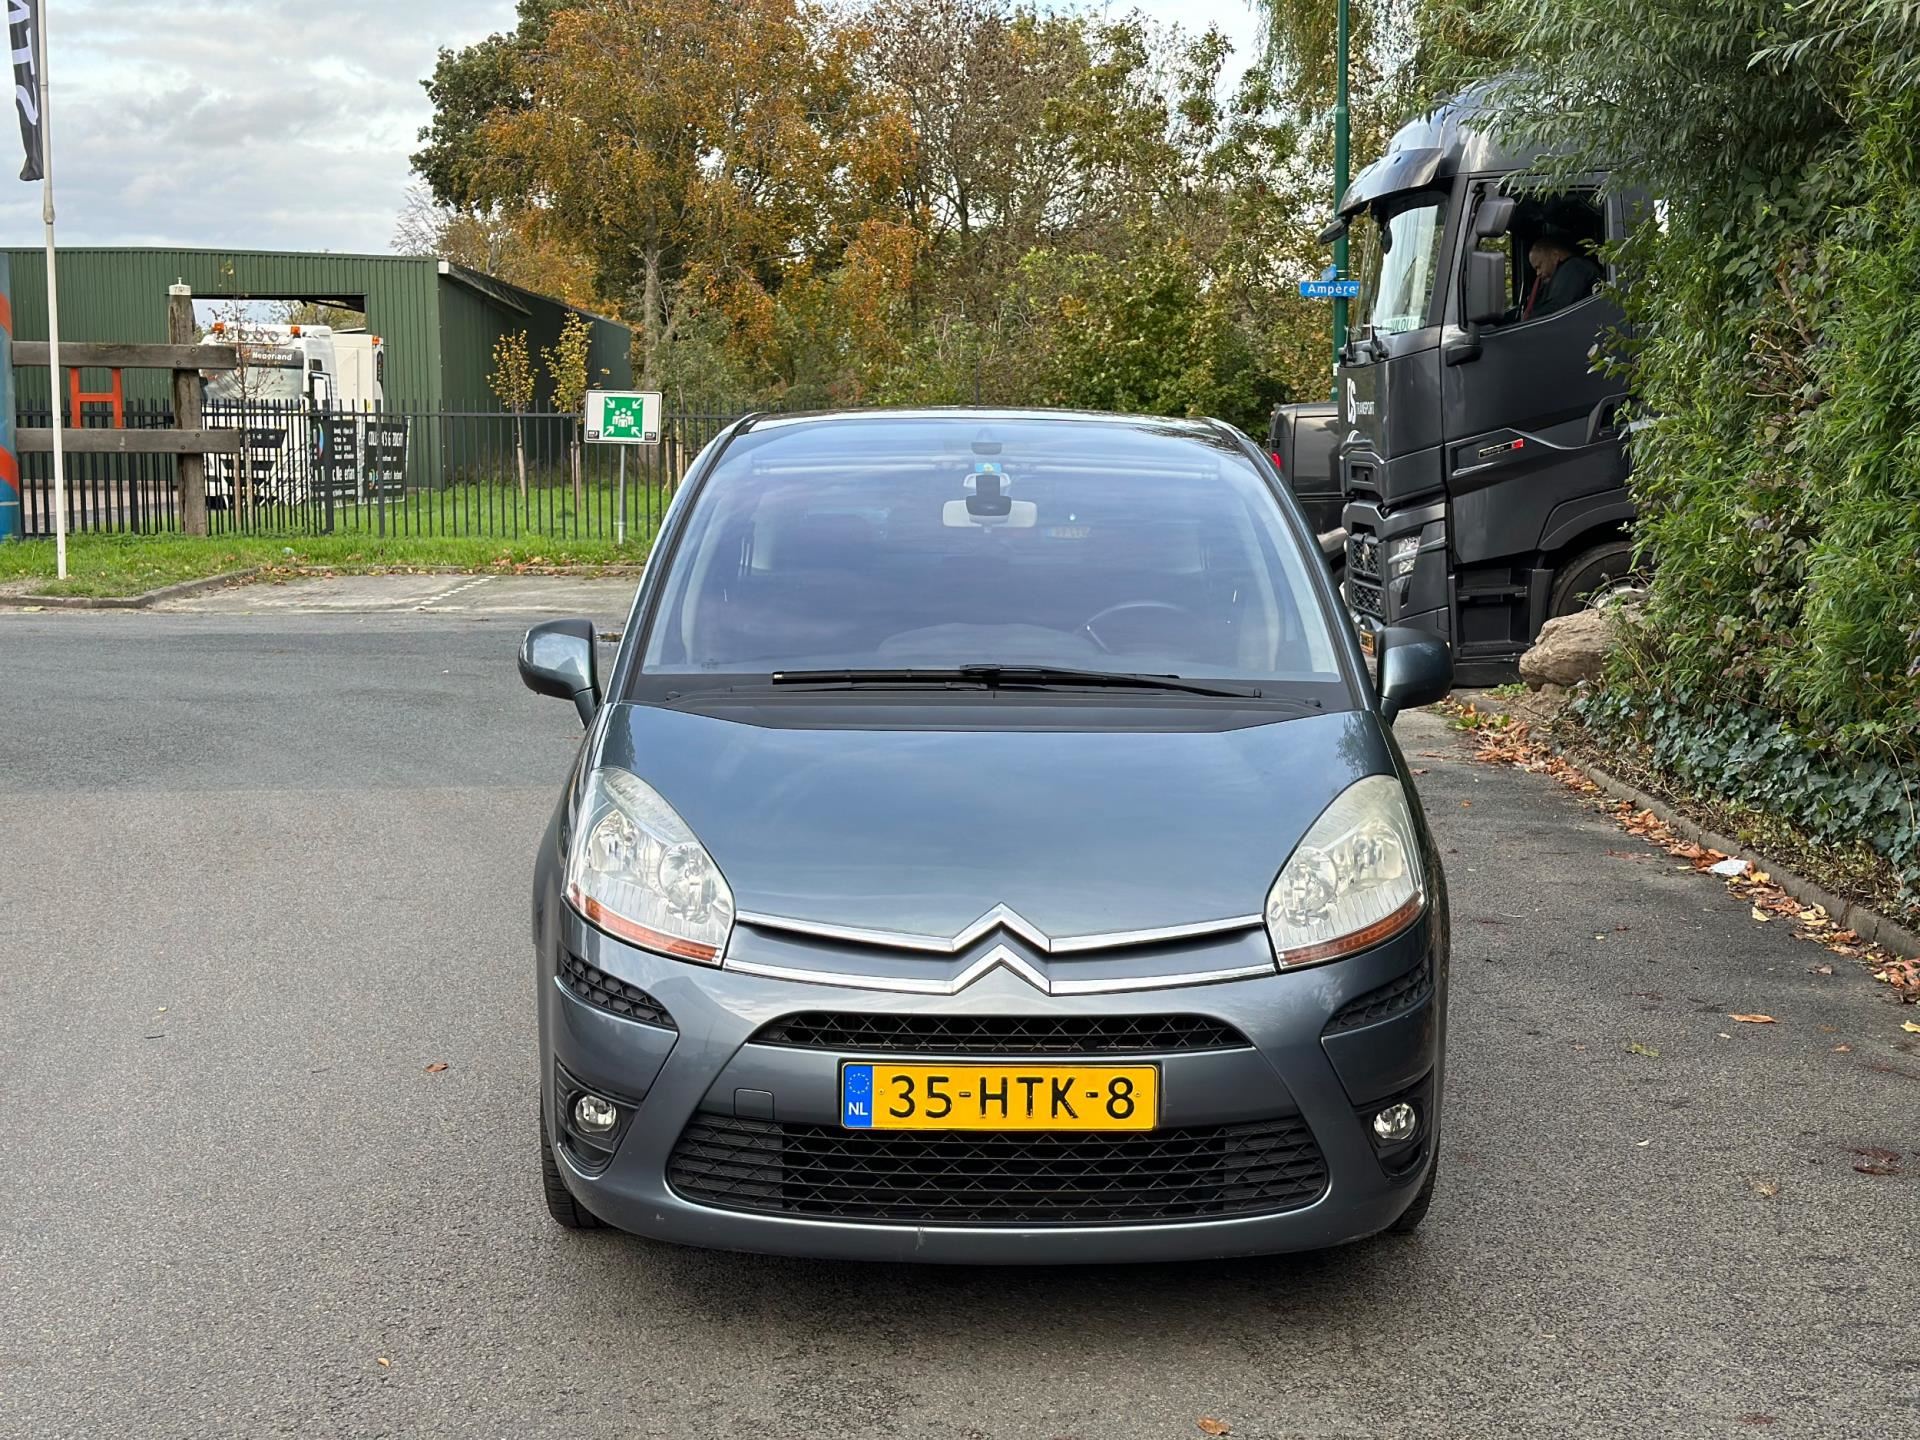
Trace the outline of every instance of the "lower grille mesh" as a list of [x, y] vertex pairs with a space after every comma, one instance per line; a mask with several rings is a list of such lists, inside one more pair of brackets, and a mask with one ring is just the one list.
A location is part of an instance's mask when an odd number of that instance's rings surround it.
[[596, 968], [570, 953], [562, 953], [559, 978], [569, 991], [587, 1003], [625, 1018], [668, 1029], [678, 1029], [669, 1012], [649, 993]]
[[723, 1208], [798, 1216], [907, 1224], [1088, 1224], [1190, 1220], [1288, 1210], [1311, 1203], [1327, 1188], [1326, 1164], [1307, 1126], [1297, 1117], [1216, 1127], [1168, 1129], [1141, 1134], [858, 1131], [701, 1115], [683, 1131], [668, 1165], [669, 1184], [686, 1199]]
[[1433, 993], [1433, 976], [1431, 962], [1424, 959], [1419, 966], [1389, 982], [1350, 1001], [1332, 1016], [1322, 1032], [1328, 1034], [1357, 1028], [1390, 1018], [1424, 1004]]

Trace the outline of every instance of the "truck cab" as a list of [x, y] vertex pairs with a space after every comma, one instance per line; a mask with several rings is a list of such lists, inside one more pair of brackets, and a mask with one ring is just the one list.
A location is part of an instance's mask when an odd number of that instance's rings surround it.
[[1623, 318], [1608, 289], [1602, 246], [1621, 237], [1633, 219], [1632, 198], [1608, 192], [1603, 174], [1585, 174], [1540, 191], [1541, 151], [1501, 145], [1489, 131], [1482, 92], [1469, 92], [1398, 131], [1383, 158], [1357, 176], [1340, 200], [1335, 228], [1352, 226], [1360, 286], [1349, 339], [1336, 369], [1347, 605], [1364, 637], [1386, 626], [1416, 626], [1448, 640], [1461, 684], [1494, 684], [1515, 678], [1518, 659], [1546, 622], [1630, 582], [1632, 504], [1621, 420], [1626, 386], [1597, 363]]

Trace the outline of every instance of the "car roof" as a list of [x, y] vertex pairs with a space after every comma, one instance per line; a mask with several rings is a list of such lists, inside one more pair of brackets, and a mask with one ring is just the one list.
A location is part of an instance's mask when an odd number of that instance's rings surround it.
[[883, 407], [795, 412], [762, 412], [746, 417], [741, 426], [742, 432], [815, 425], [908, 420], [1050, 421], [1119, 429], [1152, 430], [1162, 434], [1171, 432], [1218, 440], [1227, 426], [1212, 418], [1173, 417], [1088, 410], [1027, 407], [952, 406], [948, 407]]

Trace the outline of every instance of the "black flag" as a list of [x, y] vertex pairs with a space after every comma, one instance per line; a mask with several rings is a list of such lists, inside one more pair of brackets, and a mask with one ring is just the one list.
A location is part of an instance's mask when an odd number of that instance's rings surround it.
[[8, 20], [15, 85], [15, 94], [26, 160], [19, 177], [24, 181], [38, 181], [44, 176], [42, 118], [40, 105], [37, 7], [44, 0], [7, 0]]

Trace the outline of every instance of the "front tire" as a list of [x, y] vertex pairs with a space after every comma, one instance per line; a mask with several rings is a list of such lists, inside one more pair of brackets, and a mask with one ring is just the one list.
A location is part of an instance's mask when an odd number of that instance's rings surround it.
[[1395, 1235], [1409, 1235], [1417, 1230], [1425, 1218], [1431, 1205], [1437, 1182], [1438, 1163], [1436, 1157], [1421, 1187], [1410, 1206], [1388, 1229], [1387, 1233]]
[[1597, 545], [1570, 557], [1561, 568], [1550, 593], [1549, 618], [1558, 618], [1577, 612], [1616, 590], [1625, 588], [1633, 576], [1633, 546], [1629, 541], [1617, 540]]
[[604, 1223], [580, 1205], [566, 1185], [553, 1150], [543, 1103], [540, 1118], [540, 1138], [543, 1193], [552, 1220], [564, 1228], [572, 1230], [590, 1230], [604, 1228]]

